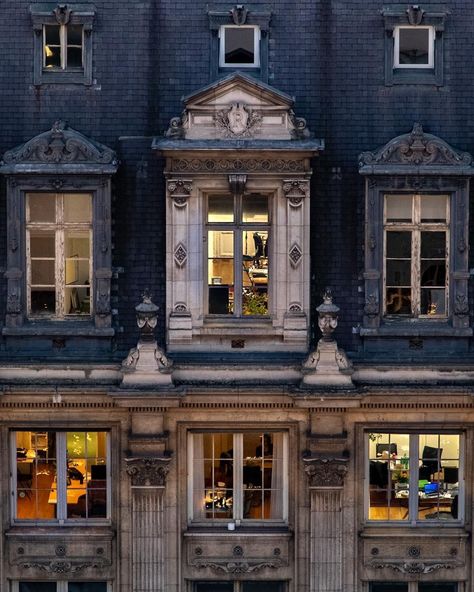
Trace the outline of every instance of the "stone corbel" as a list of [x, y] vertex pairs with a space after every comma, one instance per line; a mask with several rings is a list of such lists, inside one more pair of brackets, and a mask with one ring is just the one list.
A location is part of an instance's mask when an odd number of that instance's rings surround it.
[[229, 186], [230, 190], [234, 196], [242, 195], [245, 191], [247, 179], [247, 174], [230, 174], [228, 177]]
[[166, 484], [166, 478], [169, 471], [169, 464], [172, 458], [168, 456], [166, 457], [145, 457], [125, 458], [126, 468], [127, 474], [131, 477], [132, 487], [152, 487], [163, 488]]
[[342, 488], [344, 484], [344, 480], [348, 470], [349, 456], [334, 457], [318, 455], [319, 456], [309, 456], [303, 457], [304, 469], [308, 479], [310, 488], [316, 488], [320, 487], [329, 488]]
[[285, 196], [287, 198], [290, 205], [295, 208], [300, 207], [302, 204], [304, 199], [309, 197], [309, 183], [307, 180], [293, 179], [285, 180], [284, 179], [282, 188]]
[[168, 188], [168, 193], [169, 197], [173, 199], [175, 207], [181, 208], [187, 206], [187, 201], [191, 194], [192, 188], [192, 181], [185, 180], [181, 179], [170, 179], [167, 184]]

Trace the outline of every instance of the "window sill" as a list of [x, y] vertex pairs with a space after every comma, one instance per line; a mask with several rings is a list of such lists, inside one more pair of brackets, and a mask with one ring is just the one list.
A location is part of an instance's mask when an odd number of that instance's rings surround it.
[[109, 338], [114, 336], [115, 330], [109, 327], [105, 328], [96, 328], [90, 320], [86, 321], [69, 321], [36, 322], [29, 322], [22, 326], [18, 327], [3, 327], [2, 331], [2, 335], [7, 336], [22, 336], [26, 337], [33, 336], [60, 337], [71, 337], [75, 336], [80, 337]]
[[293, 535], [288, 525], [280, 522], [277, 523], [273, 522], [268, 524], [262, 521], [258, 521], [254, 524], [242, 524], [235, 526], [235, 530], [229, 531], [227, 525], [234, 521], [230, 519], [223, 524], [218, 524], [214, 523], [209, 525], [197, 524], [188, 525], [187, 531], [183, 533], [185, 537], [204, 536], [215, 537], [216, 535], [221, 536], [234, 536], [238, 535], [259, 536], [273, 536], [276, 534], [289, 537]]
[[64, 536], [64, 528], [80, 530], [87, 529], [87, 535], [92, 537], [97, 536], [103, 538], [104, 534], [110, 533], [110, 537], [114, 537], [114, 533], [110, 519], [98, 520], [94, 523], [85, 521], [84, 523], [70, 521], [63, 524], [57, 522], [39, 521], [34, 520], [24, 521], [19, 521], [12, 524], [10, 528], [5, 531], [6, 537], [27, 536], [31, 536], [31, 531], [34, 530], [35, 536]]
[[374, 328], [362, 327], [359, 334], [363, 337], [444, 337], [466, 338], [473, 336], [473, 331], [471, 327], [457, 328], [453, 327], [448, 321], [442, 320], [421, 320], [417, 319], [405, 320], [389, 320], [385, 319], [380, 327]]

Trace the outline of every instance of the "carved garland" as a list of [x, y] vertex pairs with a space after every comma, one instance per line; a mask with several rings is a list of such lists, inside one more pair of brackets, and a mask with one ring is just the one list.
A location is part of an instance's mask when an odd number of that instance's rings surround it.
[[191, 562], [192, 566], [198, 569], [202, 569], [209, 568], [216, 573], [232, 574], [233, 575], [246, 574], [260, 571], [265, 568], [276, 569], [282, 567], [283, 563], [280, 559], [262, 560], [251, 561], [243, 560], [239, 561], [226, 559], [221, 561], [216, 560], [196, 559]]
[[226, 173], [246, 171], [251, 172], [255, 171], [274, 172], [280, 173], [283, 172], [304, 172], [306, 169], [306, 161], [303, 159], [294, 159], [290, 160], [280, 159], [275, 160], [246, 158], [238, 159], [223, 158], [215, 160], [194, 158], [195, 159], [173, 159], [171, 166], [172, 171], [177, 172], [219, 172]]
[[161, 457], [157, 458], [125, 458], [127, 474], [131, 477], [133, 487], [144, 487], [148, 486], [157, 487], [164, 487], [166, 484], [166, 477], [169, 471], [170, 457]]
[[435, 561], [431, 562], [423, 561], [425, 562], [417, 561], [385, 561], [373, 561], [366, 564], [366, 567], [374, 569], [381, 569], [388, 568], [404, 574], [427, 574], [442, 569], [454, 569], [462, 566], [461, 562], [449, 561]]
[[344, 480], [348, 470], [348, 458], [311, 457], [303, 458], [305, 472], [309, 480], [310, 487], [342, 487], [344, 484]]
[[49, 573], [59, 574], [68, 573], [72, 573], [72, 574], [81, 572], [88, 568], [103, 569], [112, 565], [110, 560], [102, 558], [96, 558], [88, 560], [65, 560], [61, 559], [47, 560], [36, 560], [38, 559], [27, 560], [23, 559], [14, 563], [23, 569], [35, 569]]

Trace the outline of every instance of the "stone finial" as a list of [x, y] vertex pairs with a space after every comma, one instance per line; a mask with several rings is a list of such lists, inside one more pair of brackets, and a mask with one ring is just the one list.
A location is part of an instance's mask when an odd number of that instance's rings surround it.
[[153, 342], [155, 339], [154, 331], [157, 324], [157, 318], [159, 307], [152, 302], [149, 292], [146, 289], [142, 296], [142, 302], [135, 307], [137, 323], [140, 330], [140, 341], [145, 342]]
[[319, 316], [318, 321], [318, 325], [323, 336], [322, 339], [327, 342], [331, 342], [334, 341], [332, 335], [335, 329], [337, 328], [338, 320], [339, 307], [333, 303], [333, 296], [330, 288], [326, 288], [323, 297], [323, 303], [316, 308]]

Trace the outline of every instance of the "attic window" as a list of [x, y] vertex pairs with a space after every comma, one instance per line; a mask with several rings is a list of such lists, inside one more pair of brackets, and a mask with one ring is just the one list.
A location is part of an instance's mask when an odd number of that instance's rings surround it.
[[260, 39], [260, 27], [251, 25], [240, 25], [238, 26], [222, 26], [219, 31], [220, 45], [220, 50], [219, 63], [220, 67], [260, 67], [259, 45]]

